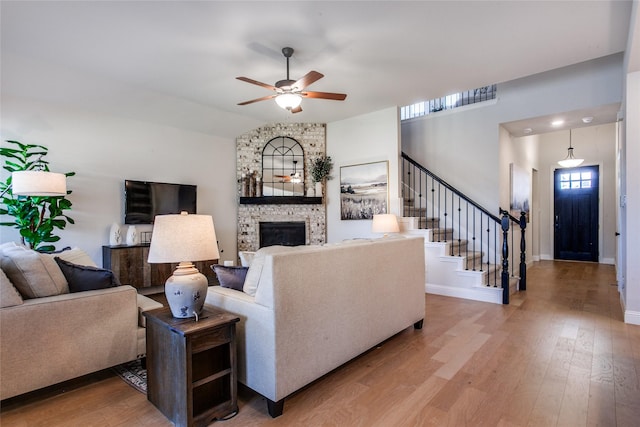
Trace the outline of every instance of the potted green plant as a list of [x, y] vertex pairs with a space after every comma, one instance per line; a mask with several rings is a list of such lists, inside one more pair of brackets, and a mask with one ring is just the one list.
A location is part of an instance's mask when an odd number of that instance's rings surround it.
[[[45, 146], [39, 145], [23, 144], [17, 141], [6, 141], [11, 147], [0, 147], [0, 155], [5, 159], [3, 168], [11, 174], [4, 182], [0, 182], [0, 203], [0, 215], [7, 215], [13, 217], [13, 221], [0, 222], [0, 226], [8, 226], [18, 229], [23, 243], [32, 249], [42, 252], [56, 251], [55, 245], [51, 244], [60, 240], [59, 236], [54, 235], [54, 229], [64, 229], [68, 223], [74, 224], [74, 220], [63, 212], [72, 208], [72, 203], [64, 196], [13, 196], [11, 183], [13, 172], [33, 170], [49, 171], [48, 161], [44, 160], [48, 150]], [[64, 175], [68, 177], [75, 175], [75, 172], [69, 172]], [[68, 190], [67, 195], [72, 192]]]
[[312, 179], [315, 184], [315, 192], [316, 196], [324, 196], [324, 185], [326, 181], [332, 179], [330, 175], [333, 167], [333, 162], [330, 156], [323, 156], [317, 158], [312, 162], [311, 173]]

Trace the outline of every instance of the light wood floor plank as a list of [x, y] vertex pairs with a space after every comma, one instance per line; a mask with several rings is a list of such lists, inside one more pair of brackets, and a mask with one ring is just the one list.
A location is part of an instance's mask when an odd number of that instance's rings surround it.
[[[595, 426], [638, 427], [640, 418], [640, 327], [624, 324], [613, 266], [586, 263], [541, 261], [529, 268], [527, 291], [514, 294], [511, 305], [505, 306], [431, 295], [425, 295], [426, 307], [424, 328], [418, 331], [409, 328], [287, 398], [283, 415], [275, 420], [269, 417], [264, 398], [241, 385], [239, 393], [240, 413], [230, 420], [211, 424], [231, 427], [244, 426], [364, 427], [481, 426], [519, 427], [562, 426]], [[168, 426], [172, 425], [146, 398], [108, 370], [76, 380], [2, 402], [0, 425], [13, 427], [126, 426]]]

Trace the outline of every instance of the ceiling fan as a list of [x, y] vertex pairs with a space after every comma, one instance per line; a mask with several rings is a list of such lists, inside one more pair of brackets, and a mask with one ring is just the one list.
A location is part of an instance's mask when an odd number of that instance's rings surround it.
[[282, 52], [286, 59], [287, 75], [286, 79], [278, 81], [274, 86], [245, 77], [237, 77], [238, 80], [264, 87], [274, 91], [274, 94], [251, 100], [239, 103], [238, 105], [246, 105], [256, 102], [275, 98], [276, 102], [280, 107], [288, 110], [294, 113], [302, 112], [300, 105], [303, 97], [313, 98], [317, 98], [342, 101], [346, 98], [347, 94], [308, 91], [304, 91], [305, 88], [325, 76], [317, 71], [311, 71], [301, 78], [296, 81], [290, 79], [289, 74], [289, 58], [293, 55], [294, 49], [290, 47], [283, 47]]

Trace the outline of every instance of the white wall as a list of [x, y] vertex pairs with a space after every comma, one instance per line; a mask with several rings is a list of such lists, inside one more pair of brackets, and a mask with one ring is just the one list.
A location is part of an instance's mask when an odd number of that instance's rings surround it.
[[640, 114], [640, 71], [627, 74], [626, 89], [625, 134], [625, 154], [626, 186], [625, 190], [626, 198], [626, 206], [620, 209], [624, 212], [625, 225], [624, 230], [624, 249], [626, 258], [623, 297], [625, 308], [625, 322], [640, 325], [640, 222], [638, 218], [640, 210], [640, 165], [638, 159], [640, 159]]
[[[534, 177], [533, 170], [538, 168], [538, 136], [531, 136], [524, 138], [513, 138], [505, 128], [500, 125], [499, 132], [500, 138], [499, 163], [508, 165], [512, 164], [516, 165], [528, 173], [531, 184], [529, 196], [530, 207], [529, 220], [525, 230], [526, 254], [526, 263], [529, 264], [533, 261], [539, 259], [539, 225], [540, 221], [539, 202], [533, 196]], [[500, 169], [499, 177], [500, 199], [499, 205], [503, 209], [510, 210], [511, 190], [511, 182], [510, 167]], [[521, 231], [517, 225], [511, 224], [511, 232], [515, 232], [513, 246], [509, 251], [515, 255], [519, 260]], [[518, 219], [518, 213], [511, 212]]]
[[501, 179], [510, 163], [501, 163], [499, 157], [499, 124], [512, 121], [622, 102], [622, 55], [612, 55], [603, 58], [527, 77], [498, 85], [498, 99], [491, 103], [432, 114], [402, 123], [402, 151], [490, 210], [496, 210], [501, 202], [500, 183]]
[[[537, 202], [532, 203], [531, 236], [527, 234], [527, 245], [539, 237], [539, 259], [554, 259], [553, 200], [554, 193], [553, 184], [553, 171], [559, 168], [556, 161], [565, 158], [569, 144], [569, 130], [543, 134], [516, 138], [501, 145], [501, 164], [512, 162], [519, 164], [530, 172], [535, 169], [539, 172], [537, 186], [539, 193]], [[572, 129], [572, 144], [576, 157], [585, 159], [584, 165], [599, 165], [600, 200], [599, 255], [600, 263], [614, 264], [616, 253], [616, 233], [615, 161], [616, 123]], [[501, 175], [501, 203], [507, 204], [509, 199], [509, 183], [508, 168], [503, 168]]]
[[[616, 126], [614, 122], [609, 124], [580, 128], [572, 130], [572, 144], [576, 157], [585, 159], [583, 166], [595, 165], [599, 166], [599, 183], [600, 187], [599, 214], [600, 225], [599, 230], [599, 259], [601, 263], [613, 264], [615, 260], [616, 231], [615, 188], [615, 158]], [[541, 259], [554, 259], [553, 199], [554, 195], [553, 182], [553, 174], [556, 169], [560, 169], [557, 161], [566, 157], [567, 150], [569, 143], [569, 130], [544, 134], [539, 136], [540, 152], [539, 164], [540, 176], [541, 244]]]
[[[68, 179], [68, 188], [74, 192], [69, 197], [74, 206], [69, 213], [76, 223], [57, 233], [62, 238], [57, 247], [78, 246], [86, 250], [98, 265], [102, 264], [101, 246], [107, 244], [110, 225], [115, 222], [121, 224], [124, 220], [124, 179], [133, 179], [177, 183], [194, 184], [198, 185], [198, 214], [212, 214], [221, 251], [221, 259], [235, 259], [236, 243], [235, 140], [171, 127], [80, 110], [71, 109], [59, 104], [53, 105], [7, 95], [2, 95], [1, 141], [12, 139], [25, 143], [45, 145], [50, 150], [47, 156], [52, 171], [61, 172], [75, 171], [77, 175]], [[1, 242], [20, 240], [16, 230], [0, 226]]]
[[340, 220], [340, 167], [372, 162], [389, 161], [389, 205], [390, 213], [399, 214], [399, 173], [398, 169], [400, 149], [399, 120], [398, 107], [393, 107], [383, 110], [340, 121], [327, 124], [327, 153], [334, 161], [333, 179], [327, 182], [327, 242], [334, 242], [357, 237], [381, 237], [371, 232], [371, 220]]

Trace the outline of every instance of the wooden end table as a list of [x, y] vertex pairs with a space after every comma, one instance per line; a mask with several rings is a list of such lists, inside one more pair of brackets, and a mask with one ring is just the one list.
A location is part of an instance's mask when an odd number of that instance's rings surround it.
[[147, 398], [177, 427], [206, 426], [213, 420], [223, 418], [237, 412], [237, 367], [235, 333], [235, 325], [240, 318], [224, 311], [205, 309], [197, 323], [194, 318], [186, 319], [179, 319], [172, 316], [168, 306], [143, 313], [146, 318]]

